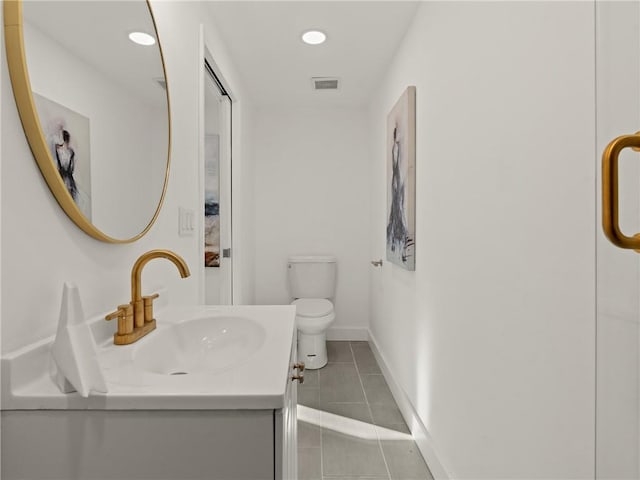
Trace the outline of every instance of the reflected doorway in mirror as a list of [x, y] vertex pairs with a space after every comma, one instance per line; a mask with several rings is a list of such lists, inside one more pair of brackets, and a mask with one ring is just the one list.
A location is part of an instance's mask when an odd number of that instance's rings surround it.
[[219, 186], [219, 135], [215, 134], [206, 134], [205, 139], [204, 153], [205, 161], [205, 203], [204, 207], [205, 219], [205, 230], [204, 234], [205, 248], [205, 267], [220, 267], [220, 241]]
[[80, 210], [87, 219], [91, 221], [91, 173], [90, 150], [90, 123], [88, 118], [60, 104], [40, 95], [34, 93], [33, 97], [41, 122], [44, 135], [54, 163], [69, 193]]

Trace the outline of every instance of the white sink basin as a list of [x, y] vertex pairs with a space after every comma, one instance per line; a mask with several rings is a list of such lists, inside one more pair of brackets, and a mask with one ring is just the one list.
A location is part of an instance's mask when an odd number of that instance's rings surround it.
[[161, 330], [150, 333], [140, 344], [133, 354], [133, 363], [136, 368], [150, 373], [169, 376], [182, 376], [196, 374], [213, 374], [246, 362], [261, 349], [266, 337], [266, 332], [263, 326], [253, 319], [240, 316], [211, 316], [186, 321]]

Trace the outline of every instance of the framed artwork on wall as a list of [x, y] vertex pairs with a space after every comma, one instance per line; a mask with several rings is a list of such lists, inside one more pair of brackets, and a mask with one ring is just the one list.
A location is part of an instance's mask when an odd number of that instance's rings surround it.
[[386, 141], [387, 163], [387, 201], [386, 256], [387, 260], [411, 271], [415, 270], [415, 163], [416, 141], [416, 86], [410, 86], [403, 93], [387, 117], [387, 137]]

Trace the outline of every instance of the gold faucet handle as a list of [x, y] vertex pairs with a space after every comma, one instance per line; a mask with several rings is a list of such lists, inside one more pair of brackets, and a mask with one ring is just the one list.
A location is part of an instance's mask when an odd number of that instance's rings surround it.
[[125, 312], [124, 305], [119, 305], [117, 310], [105, 316], [105, 320], [109, 320], [108, 321], [113, 319], [118, 318], [118, 319], [125, 316]]
[[127, 334], [133, 332], [133, 308], [131, 304], [125, 304], [123, 305], [119, 305], [117, 310], [105, 316], [106, 320], [118, 319], [118, 335]]
[[142, 296], [144, 307], [144, 322], [150, 322], [154, 319], [153, 310], [153, 301], [160, 296], [156, 293], [149, 296]]

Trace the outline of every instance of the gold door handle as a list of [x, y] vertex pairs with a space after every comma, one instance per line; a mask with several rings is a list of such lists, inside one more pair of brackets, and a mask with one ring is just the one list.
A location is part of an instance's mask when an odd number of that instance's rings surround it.
[[640, 135], [636, 134], [632, 135], [624, 135], [616, 138], [605, 148], [602, 158], [602, 223], [604, 232], [608, 239], [615, 245], [621, 248], [628, 249], [640, 250], [640, 233], [636, 234], [631, 237], [624, 235], [621, 231], [619, 225], [619, 208], [618, 161], [619, 155], [623, 149], [628, 148], [636, 149], [640, 148]]
[[292, 381], [299, 381], [300, 384], [303, 384], [304, 382], [304, 376], [299, 374], [295, 375], [294, 374], [291, 378]]

